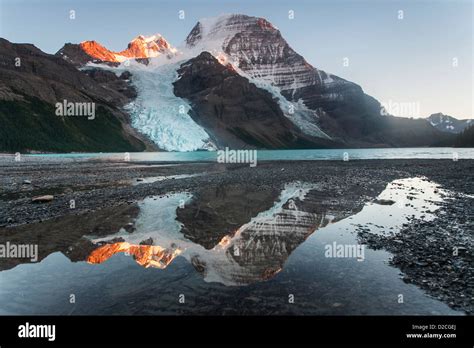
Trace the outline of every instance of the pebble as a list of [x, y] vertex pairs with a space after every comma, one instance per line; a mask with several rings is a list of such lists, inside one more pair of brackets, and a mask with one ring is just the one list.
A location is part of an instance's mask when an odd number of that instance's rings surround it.
[[42, 196], [37, 196], [32, 198], [32, 202], [37, 202], [41, 203], [53, 201], [54, 197], [53, 195], [44, 195]]

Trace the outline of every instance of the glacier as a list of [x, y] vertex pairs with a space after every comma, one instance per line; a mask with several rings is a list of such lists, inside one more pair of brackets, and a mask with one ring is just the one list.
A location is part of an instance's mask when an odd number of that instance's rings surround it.
[[169, 151], [194, 151], [200, 149], [210, 149], [209, 134], [195, 122], [188, 113], [192, 109], [187, 101], [174, 95], [172, 83], [178, 78], [177, 70], [181, 62], [152, 65], [146, 66], [140, 63], [130, 62], [128, 69], [132, 74], [131, 82], [137, 90], [138, 95], [136, 99], [125, 107], [130, 113], [133, 127], [147, 136], [162, 149]]
[[85, 68], [98, 68], [112, 71], [118, 76], [125, 71], [129, 71], [131, 75], [130, 81], [137, 91], [137, 98], [123, 107], [130, 115], [132, 127], [145, 135], [161, 149], [168, 151], [178, 151], [183, 152], [201, 150], [215, 150], [215, 146], [210, 139], [206, 131], [193, 120], [189, 114], [191, 107], [187, 101], [174, 95], [173, 88], [173, 83], [178, 77], [177, 69], [183, 63], [183, 59], [169, 59], [165, 57], [150, 58], [148, 66], [133, 60], [128, 60], [115, 67], [104, 64], [88, 63]]

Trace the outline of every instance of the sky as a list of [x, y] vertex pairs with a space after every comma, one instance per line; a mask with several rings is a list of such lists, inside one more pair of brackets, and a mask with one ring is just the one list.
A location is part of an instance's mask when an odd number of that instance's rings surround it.
[[[473, 0], [271, 0], [154, 0], [0, 0], [0, 36], [13, 42], [31, 43], [47, 53], [54, 53], [67, 42], [77, 43], [87, 40], [95, 40], [112, 50], [119, 51], [124, 49], [129, 41], [138, 35], [160, 33], [174, 46], [179, 46], [199, 19], [227, 13], [241, 13], [265, 18], [278, 28], [291, 47], [315, 67], [359, 84], [365, 92], [386, 105], [396, 105], [400, 110], [407, 106], [416, 112], [415, 116], [423, 117], [439, 112], [459, 118], [474, 118], [473, 69]], [[75, 19], [70, 19], [70, 10], [75, 10]], [[186, 14], [184, 19], [178, 18], [181, 10]], [[294, 19], [289, 18], [289, 11], [293, 11]]]

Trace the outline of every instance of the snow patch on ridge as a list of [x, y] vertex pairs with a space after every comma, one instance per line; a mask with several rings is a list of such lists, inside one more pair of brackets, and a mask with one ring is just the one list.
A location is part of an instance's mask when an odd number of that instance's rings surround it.
[[305, 134], [315, 137], [327, 139], [332, 139], [316, 125], [319, 117], [317, 112], [308, 108], [300, 98], [296, 103], [290, 101], [283, 96], [279, 87], [275, 86], [271, 81], [252, 76], [240, 69], [233, 59], [222, 51], [215, 58], [222, 61], [224, 55], [226, 59], [240, 75], [246, 78], [258, 87], [267, 91], [277, 100], [281, 110], [285, 116], [289, 119]]
[[278, 101], [280, 108], [285, 116], [289, 119], [303, 132], [308, 135], [321, 138], [330, 139], [332, 138], [322, 131], [316, 124], [319, 117], [316, 111], [308, 109], [302, 100], [300, 98], [297, 103], [288, 101], [281, 93], [280, 89], [278, 87], [261, 80], [253, 78], [240, 71], [241, 75], [247, 78], [258, 87], [266, 90], [272, 94]]

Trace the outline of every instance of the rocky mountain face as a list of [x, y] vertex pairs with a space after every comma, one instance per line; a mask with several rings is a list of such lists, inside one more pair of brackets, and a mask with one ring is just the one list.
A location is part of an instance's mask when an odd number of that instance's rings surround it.
[[178, 96], [191, 101], [192, 110], [190, 114], [197, 123], [207, 130], [216, 145], [221, 148], [227, 146], [233, 148], [243, 148], [247, 146], [275, 149], [282, 148], [308, 148], [335, 145], [335, 143], [324, 139], [307, 136], [290, 121], [283, 113], [271, 93], [258, 87], [247, 79], [238, 74], [230, 64], [226, 65], [221, 64], [214, 56], [207, 52], [203, 53], [181, 65], [178, 71], [179, 77], [174, 84], [174, 93]]
[[461, 133], [465, 129], [472, 124], [474, 124], [471, 119], [464, 120], [460, 120], [451, 116], [440, 113], [436, 113], [429, 116], [426, 120], [434, 127], [439, 130], [443, 132], [447, 132], [457, 134]]
[[[125, 81], [127, 76], [118, 77], [111, 72], [101, 71], [85, 73], [78, 70], [71, 64], [57, 56], [44, 53], [33, 45], [25, 44], [14, 44], [0, 38], [0, 118], [2, 126], [0, 132], [0, 150], [15, 151], [37, 150], [42, 151], [121, 151], [144, 150], [146, 146], [144, 141], [129, 125], [128, 115], [119, 108], [133, 98], [134, 93]], [[94, 120], [89, 120], [85, 117], [61, 117], [56, 115], [55, 104], [65, 101], [75, 103], [95, 103], [96, 116]]]
[[[267, 89], [274, 89], [297, 109], [306, 108], [314, 112], [313, 122], [335, 142], [343, 143], [347, 146], [361, 147], [366, 146], [411, 146], [430, 145], [431, 141], [429, 137], [435, 135], [443, 137], [429, 125], [416, 124], [413, 128], [420, 132], [420, 138], [405, 137], [401, 135], [405, 129], [396, 129], [406, 125], [410, 127], [410, 122], [400, 121], [390, 116], [381, 116], [381, 107], [379, 102], [364, 93], [360, 86], [318, 69], [309, 64], [303, 57], [293, 50], [282, 36], [279, 30], [265, 19], [243, 15], [225, 15], [217, 18], [200, 20], [186, 38], [186, 47], [193, 52], [208, 51], [217, 57], [221, 63], [233, 65], [239, 72], [254, 82], [266, 85]], [[301, 130], [305, 133], [305, 126], [300, 126]]]
[[315, 109], [325, 104], [329, 105], [342, 102], [353, 95], [363, 95], [361, 88], [355, 84], [315, 68], [306, 61], [303, 57], [293, 50], [282, 36], [279, 30], [263, 18], [254, 17], [243, 15], [225, 15], [215, 19], [199, 21], [185, 40], [187, 47], [216, 53], [223, 52], [244, 72], [252, 78], [262, 80], [278, 88], [287, 99], [294, 101], [303, 100], [308, 107]]

